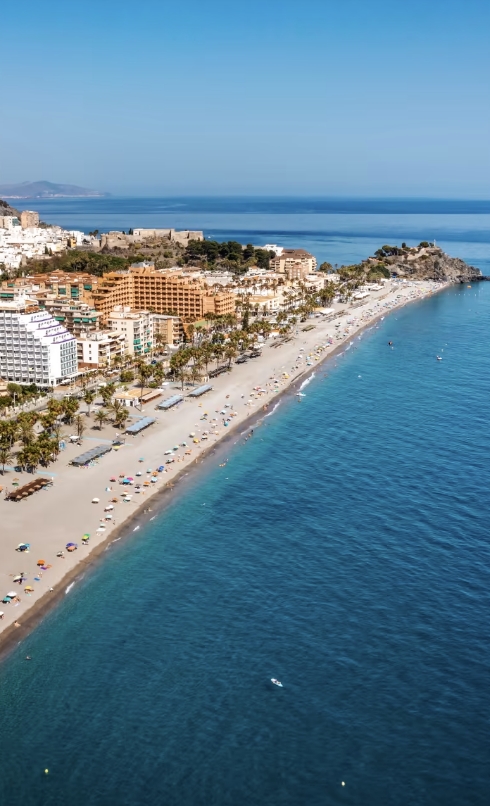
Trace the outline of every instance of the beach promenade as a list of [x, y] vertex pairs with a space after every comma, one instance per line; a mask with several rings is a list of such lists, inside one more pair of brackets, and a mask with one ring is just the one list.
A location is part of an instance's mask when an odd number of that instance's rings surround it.
[[[143, 415], [155, 417], [156, 422], [138, 436], [128, 436], [124, 445], [104, 456], [91, 467], [77, 468], [69, 464], [79, 454], [115, 437], [114, 427], [92, 428], [93, 418], [88, 417], [83, 446], [68, 444], [57, 462], [38, 475], [52, 475], [54, 485], [19, 502], [0, 499], [2, 538], [0, 542], [0, 599], [10, 592], [17, 592], [18, 599], [0, 606], [3, 616], [0, 622], [0, 639], [20, 640], [44, 610], [64, 595], [67, 585], [77, 575], [120, 534], [121, 527], [132, 532], [152, 516], [152, 497], [174, 482], [177, 476], [203, 461], [203, 454], [226, 436], [246, 431], [246, 421], [271, 410], [277, 397], [351, 339], [354, 334], [395, 308], [441, 290], [445, 285], [427, 281], [407, 283], [394, 282], [358, 307], [338, 306], [334, 318], [313, 318], [300, 325], [290, 339], [279, 345], [277, 340], [267, 339], [260, 358], [252, 359], [212, 381], [213, 389], [202, 398], [188, 399], [168, 411], [155, 411], [154, 403], [145, 407]], [[15, 475], [21, 485], [32, 479], [31, 475], [7, 470], [3, 479], [4, 488], [10, 486]], [[119, 483], [121, 475], [132, 477], [142, 490], [136, 494], [134, 485], [125, 488]], [[30, 543], [30, 551], [21, 553], [15, 549], [21, 542]], [[104, 509], [116, 498], [110, 519]], [[70, 554], [65, 547], [71, 541], [79, 547]], [[169, 396], [180, 390], [172, 384], [167, 387]], [[20, 586], [13, 581], [21, 572], [25, 578]], [[172, 451], [173, 462], [166, 465], [166, 451]], [[122, 501], [122, 492], [128, 492], [131, 497], [127, 503]], [[81, 541], [85, 533], [91, 535], [86, 545]], [[38, 560], [44, 560], [45, 571], [38, 567]], [[153, 473], [163, 464], [164, 472]], [[34, 590], [25, 593], [27, 585]]]

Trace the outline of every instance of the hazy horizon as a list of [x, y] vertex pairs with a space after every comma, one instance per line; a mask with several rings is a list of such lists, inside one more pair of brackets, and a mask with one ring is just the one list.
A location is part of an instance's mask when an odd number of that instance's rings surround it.
[[385, 0], [334, 2], [330, 0], [273, 0], [232, 5], [222, 0], [189, 0], [184, 11], [168, 0], [144, 0], [136, 12], [128, 0], [66, 4], [56, 0], [43, 5], [26, 0], [22, 14], [11, 4], [3, 10], [0, 37], [3, 58], [13, 76], [3, 87], [4, 124], [0, 132], [0, 147], [5, 156], [0, 169], [0, 184], [29, 181], [42, 176], [53, 182], [75, 184], [127, 197], [223, 196], [478, 199], [488, 197], [490, 184], [490, 108], [486, 102], [489, 67], [490, 6], [479, 0], [435, 0], [430, 4], [417, 0], [404, 7]]

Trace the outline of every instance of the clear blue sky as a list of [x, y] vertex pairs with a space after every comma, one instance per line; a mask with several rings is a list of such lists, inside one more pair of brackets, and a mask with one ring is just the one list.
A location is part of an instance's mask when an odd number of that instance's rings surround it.
[[490, 192], [490, 2], [486, 0], [231, 0], [141, 0], [137, 3], [126, 0], [24, 0], [23, 4], [2, 3], [0, 34], [2, 73], [0, 144], [0, 183], [40, 179], [80, 184], [122, 194], [281, 194], [488, 197]]

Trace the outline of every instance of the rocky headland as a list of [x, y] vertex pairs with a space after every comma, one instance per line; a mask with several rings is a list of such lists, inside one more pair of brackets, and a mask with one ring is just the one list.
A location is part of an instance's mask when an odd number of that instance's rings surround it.
[[452, 257], [445, 253], [442, 249], [427, 242], [423, 242], [417, 247], [408, 247], [404, 244], [400, 247], [384, 246], [366, 261], [371, 270], [377, 266], [382, 266], [389, 270], [391, 274], [403, 278], [414, 280], [426, 280], [453, 283], [460, 283], [485, 279], [479, 269], [468, 264], [460, 258]]

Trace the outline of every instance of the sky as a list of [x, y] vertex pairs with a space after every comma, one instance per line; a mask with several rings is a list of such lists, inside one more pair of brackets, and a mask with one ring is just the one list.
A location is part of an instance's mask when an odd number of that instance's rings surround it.
[[141, 0], [137, 3], [126, 0], [26, 0], [2, 5], [0, 36], [3, 80], [0, 101], [0, 183], [40, 180], [78, 184], [122, 195], [280, 195], [490, 198], [490, 2], [486, 0], [231, 0]]

